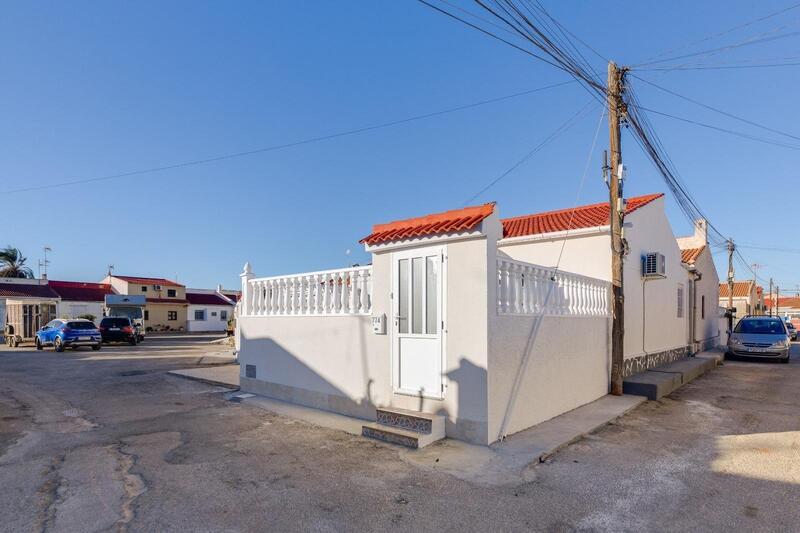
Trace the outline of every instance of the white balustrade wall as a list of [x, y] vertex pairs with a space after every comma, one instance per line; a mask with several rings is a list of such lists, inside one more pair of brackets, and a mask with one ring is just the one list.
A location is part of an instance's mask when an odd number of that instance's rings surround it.
[[372, 298], [372, 266], [362, 266], [343, 269], [261, 278], [252, 278], [247, 280], [248, 288], [245, 295], [244, 310], [245, 316], [304, 316], [367, 315], [371, 314]]
[[610, 315], [609, 300], [610, 282], [577, 274], [557, 271], [553, 269], [525, 262], [504, 258], [497, 258], [498, 282], [498, 296], [497, 309], [499, 315], [532, 315], [605, 317]]

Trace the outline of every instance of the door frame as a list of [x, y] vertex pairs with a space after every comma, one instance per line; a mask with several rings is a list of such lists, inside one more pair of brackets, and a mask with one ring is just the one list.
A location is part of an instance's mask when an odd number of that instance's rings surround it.
[[[438, 244], [398, 250], [391, 253], [391, 290], [390, 294], [391, 306], [391, 316], [389, 317], [391, 362], [391, 372], [392, 390], [394, 394], [440, 400], [444, 399], [447, 388], [447, 383], [445, 378], [446, 360], [447, 316], [447, 244]], [[405, 258], [424, 257], [438, 254], [439, 260], [439, 280], [440, 290], [437, 296], [440, 315], [439, 319], [438, 338], [440, 364], [439, 365], [438, 392], [432, 394], [428, 392], [421, 395], [417, 392], [399, 388], [399, 342], [398, 323], [396, 319], [399, 309], [399, 300], [396, 296], [399, 285], [398, 261]], [[409, 332], [411, 328], [411, 323], [409, 319]], [[409, 300], [409, 308], [413, 303]]]

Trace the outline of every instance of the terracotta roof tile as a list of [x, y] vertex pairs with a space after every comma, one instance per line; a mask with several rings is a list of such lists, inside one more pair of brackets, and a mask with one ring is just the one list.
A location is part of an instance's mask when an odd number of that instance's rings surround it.
[[[521, 216], [502, 220], [504, 238], [518, 237], [584, 228], [607, 226], [609, 222], [609, 206], [607, 202], [600, 203], [565, 209]], [[628, 198], [625, 213], [629, 214], [657, 199], [664, 196], [663, 193]]]
[[50, 280], [49, 284], [54, 291], [64, 300], [71, 301], [85, 301], [104, 302], [106, 294], [115, 294], [110, 284], [87, 282], [77, 282]]
[[[742, 298], [749, 297], [753, 281], [734, 281], [733, 288], [733, 297], [738, 298]], [[728, 298], [728, 285], [726, 281], [719, 284], [719, 298]]]
[[372, 245], [386, 242], [447, 233], [469, 231], [494, 212], [494, 202], [479, 206], [475, 206], [386, 223], [374, 225], [371, 234], [363, 238], [359, 242]]
[[218, 294], [200, 293], [188, 293], [187, 291], [186, 298], [189, 304], [196, 305], [210, 305], [231, 306], [233, 305]]
[[705, 248], [705, 246], [700, 246], [702, 247], [681, 249], [681, 260], [683, 263], [690, 264], [694, 263]]
[[47, 284], [22, 284], [0, 283], [0, 297], [7, 298], [28, 298], [51, 299], [58, 299], [59, 295]]
[[140, 284], [145, 285], [158, 285], [167, 286], [184, 287], [184, 285], [178, 283], [164, 278], [137, 277], [116, 275], [114, 273], [113, 277], [132, 283]]

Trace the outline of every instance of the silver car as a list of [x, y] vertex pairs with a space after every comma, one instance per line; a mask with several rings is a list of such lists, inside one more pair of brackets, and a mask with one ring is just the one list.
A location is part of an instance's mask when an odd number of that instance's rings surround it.
[[787, 320], [785, 322], [789, 336], [792, 341], [796, 341], [797, 339], [797, 330], [792, 322], [791, 322]]
[[728, 340], [726, 357], [755, 357], [767, 359], [777, 359], [782, 363], [788, 363], [790, 347], [789, 334], [783, 320], [777, 317], [757, 316], [746, 316], [738, 322]]

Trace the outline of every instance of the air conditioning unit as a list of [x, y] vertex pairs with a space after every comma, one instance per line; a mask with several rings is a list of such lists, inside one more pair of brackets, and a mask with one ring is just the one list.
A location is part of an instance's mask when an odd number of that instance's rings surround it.
[[153, 289], [156, 291], [160, 291], [162, 290], [162, 286], [160, 285], [153, 285]]
[[656, 252], [650, 252], [642, 255], [642, 278], [666, 278], [665, 265], [665, 257], [663, 254]]

